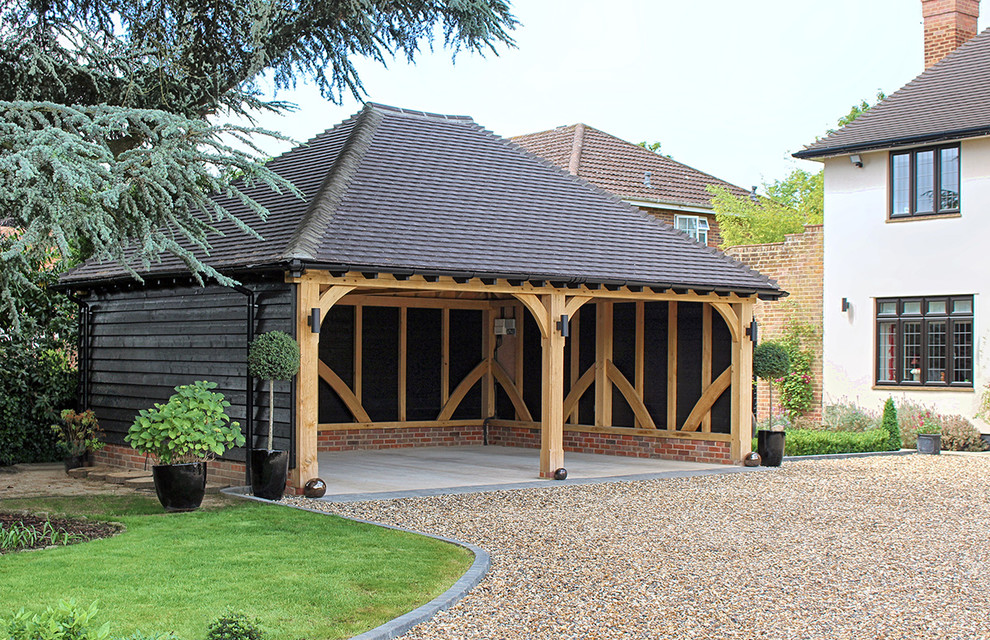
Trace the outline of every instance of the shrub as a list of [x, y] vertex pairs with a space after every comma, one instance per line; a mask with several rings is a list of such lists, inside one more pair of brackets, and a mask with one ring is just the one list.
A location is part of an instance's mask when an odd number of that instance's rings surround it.
[[99, 439], [104, 435], [92, 410], [77, 412], [71, 409], [66, 409], [61, 412], [61, 424], [56, 424], [51, 426], [59, 441], [59, 446], [68, 456], [79, 456], [84, 454], [88, 451], [95, 451], [101, 449], [105, 444]]
[[824, 406], [823, 415], [823, 428], [830, 431], [855, 432], [867, 431], [877, 427], [877, 417], [846, 399], [836, 403]]
[[758, 345], [754, 351], [753, 358], [753, 374], [758, 378], [767, 380], [781, 377], [790, 372], [790, 360], [786, 350], [781, 344], [771, 341], [767, 341]]
[[95, 623], [98, 607], [96, 601], [87, 608], [77, 605], [73, 600], [59, 602], [55, 607], [48, 607], [43, 611], [31, 613], [22, 609], [7, 619], [0, 619], [0, 637], [11, 640], [107, 640], [109, 636], [109, 621], [98, 627]]
[[228, 612], [216, 619], [209, 627], [206, 640], [263, 640], [265, 636], [259, 628], [256, 620], [249, 618], [244, 613]]
[[968, 451], [986, 451], [988, 447], [982, 439], [979, 432], [971, 422], [961, 415], [942, 415], [919, 403], [902, 398], [897, 407], [898, 421], [904, 448], [916, 448], [917, 435], [927, 421], [941, 433], [941, 446], [943, 450]]
[[988, 445], [981, 437], [980, 433], [968, 419], [958, 415], [938, 416], [941, 423], [941, 447], [946, 450], [959, 451], [984, 451], [988, 449]]
[[785, 455], [796, 456], [883, 451], [887, 450], [888, 433], [880, 428], [862, 432], [807, 430], [792, 430], [787, 432], [785, 443]]
[[251, 376], [267, 380], [289, 380], [298, 372], [300, 364], [300, 349], [298, 343], [286, 333], [279, 331], [271, 331], [262, 334], [253, 339], [249, 347], [248, 369]]
[[221, 393], [212, 391], [217, 387], [216, 382], [198, 381], [192, 384], [175, 387], [176, 391], [165, 404], [156, 403], [152, 409], [142, 409], [130, 428], [125, 440], [140, 453], [153, 455], [161, 465], [175, 464], [203, 460], [222, 455], [230, 446], [241, 446], [246, 442], [238, 422], [231, 423], [224, 410], [231, 405]]
[[898, 426], [896, 408], [892, 398], [888, 398], [885, 403], [880, 428], [887, 433], [887, 449], [894, 451], [901, 449], [901, 438]]
[[787, 353], [790, 363], [790, 372], [776, 381], [781, 393], [781, 404], [788, 412], [792, 419], [806, 413], [811, 407], [814, 398], [812, 368], [814, 352], [804, 347], [805, 342], [817, 339], [818, 331], [814, 326], [792, 320], [788, 325], [785, 333], [780, 342]]

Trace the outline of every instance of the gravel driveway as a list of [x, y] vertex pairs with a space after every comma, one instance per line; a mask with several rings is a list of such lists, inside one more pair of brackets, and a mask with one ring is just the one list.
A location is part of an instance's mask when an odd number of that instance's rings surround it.
[[486, 579], [458, 604], [406, 634], [408, 639], [593, 638], [990, 638], [990, 456], [913, 456], [785, 463], [783, 468], [744, 474], [549, 488], [349, 504], [297, 500], [333, 512], [449, 536], [481, 546], [492, 553], [492, 568]]

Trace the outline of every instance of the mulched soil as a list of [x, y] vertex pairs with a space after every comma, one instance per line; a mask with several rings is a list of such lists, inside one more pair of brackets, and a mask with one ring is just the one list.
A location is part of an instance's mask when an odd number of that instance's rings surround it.
[[[0, 527], [5, 529], [13, 525], [21, 524], [31, 527], [40, 532], [47, 521], [59, 534], [66, 533], [77, 536], [72, 543], [82, 542], [114, 536], [123, 530], [123, 526], [116, 523], [103, 522], [84, 519], [71, 519], [19, 512], [0, 512]], [[49, 546], [46, 541], [40, 539], [37, 544], [31, 546], [18, 548], [17, 551], [44, 548]], [[11, 551], [0, 549], [0, 554]]]

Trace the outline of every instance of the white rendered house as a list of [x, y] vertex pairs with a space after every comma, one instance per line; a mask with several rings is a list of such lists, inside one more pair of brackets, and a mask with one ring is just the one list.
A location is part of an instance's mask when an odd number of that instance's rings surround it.
[[990, 383], [990, 29], [976, 37], [977, 0], [924, 0], [927, 69], [917, 78], [845, 127], [793, 154], [797, 157], [822, 161], [825, 166], [824, 322], [824, 394], [827, 402], [846, 398], [868, 408], [878, 409], [888, 396], [904, 396], [946, 413], [967, 416], [981, 431], [990, 432], [990, 425], [976, 419], [981, 391]]

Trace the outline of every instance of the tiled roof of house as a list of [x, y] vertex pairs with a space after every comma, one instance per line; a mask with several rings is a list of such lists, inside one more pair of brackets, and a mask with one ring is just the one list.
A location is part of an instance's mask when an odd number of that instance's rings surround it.
[[512, 142], [558, 166], [624, 199], [639, 200], [657, 203], [711, 208], [711, 195], [705, 188], [712, 184], [726, 187], [736, 196], [748, 196], [749, 191], [639, 146], [584, 124], [577, 124], [546, 131], [513, 137]]
[[[258, 187], [252, 193], [271, 213], [265, 222], [254, 222], [239, 203], [224, 201], [234, 213], [242, 215], [266, 239], [262, 242], [226, 224], [225, 236], [212, 238], [213, 251], [206, 261], [217, 270], [284, 265], [297, 260], [317, 268], [406, 274], [410, 273], [642, 285], [758, 293], [769, 298], [783, 294], [774, 282], [580, 179], [566, 173], [488, 131], [466, 117], [435, 115], [370, 104], [356, 115], [270, 162], [271, 169], [292, 181], [305, 195], [304, 200]], [[63, 276], [66, 283], [78, 283], [122, 276], [124, 271], [117, 265], [89, 262]], [[166, 256], [148, 275], [182, 273], [181, 261]]]
[[906, 144], [932, 142], [990, 134], [990, 28], [960, 47], [849, 124], [793, 154], [797, 158], [815, 158]]

